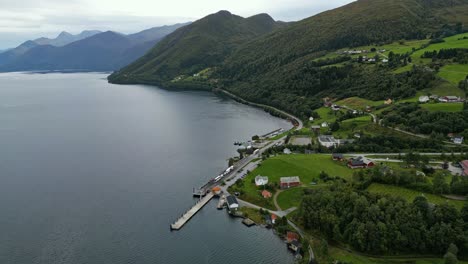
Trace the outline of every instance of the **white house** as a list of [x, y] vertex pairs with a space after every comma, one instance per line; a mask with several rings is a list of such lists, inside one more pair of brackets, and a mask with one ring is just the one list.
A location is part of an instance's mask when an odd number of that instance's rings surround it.
[[453, 139], [453, 143], [458, 144], [462, 144], [464, 139], [464, 137], [460, 136], [455, 137]]
[[426, 103], [430, 101], [428, 100], [430, 100], [428, 96], [420, 96], [419, 99], [420, 104], [421, 103]]
[[256, 186], [262, 186], [268, 184], [268, 178], [267, 176], [263, 176], [259, 175], [255, 177], [255, 182]]
[[321, 124], [321, 128], [322, 126], [324, 128], [329, 126], [330, 125], [326, 122], [324, 122]]

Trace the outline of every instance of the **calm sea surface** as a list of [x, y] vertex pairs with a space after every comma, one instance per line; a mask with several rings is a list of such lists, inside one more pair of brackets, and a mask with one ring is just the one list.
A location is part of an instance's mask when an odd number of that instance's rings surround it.
[[270, 231], [259, 227], [245, 228], [238, 219], [231, 218], [223, 211], [215, 210], [216, 200], [212, 201], [179, 232], [169, 232], [169, 224], [194, 203], [191, 193], [192, 187], [200, 185], [226, 167], [228, 157], [236, 154], [233, 142], [282, 127], [289, 128], [289, 124], [262, 111], [205, 92], [170, 92], [153, 87], [113, 85], [107, 83], [105, 74], [92, 73], [68, 74], [0, 74], [0, 264], [63, 264], [177, 263], [293, 263], [293, 257], [286, 249], [286, 245]]

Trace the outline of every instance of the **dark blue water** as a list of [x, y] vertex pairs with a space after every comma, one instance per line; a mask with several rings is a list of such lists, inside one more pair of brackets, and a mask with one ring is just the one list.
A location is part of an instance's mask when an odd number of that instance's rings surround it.
[[194, 203], [191, 193], [192, 187], [200, 185], [226, 167], [228, 158], [236, 153], [232, 142], [249, 139], [252, 135], [265, 133], [280, 127], [289, 128], [289, 124], [256, 109], [205, 92], [170, 92], [153, 87], [139, 86], [120, 86], [108, 84], [104, 74], [12, 74], [0, 74], [0, 264], [63, 264], [176, 263], [291, 263], [293, 259], [283, 243], [270, 231], [259, 227], [247, 228], [224, 212], [215, 209], [216, 202], [212, 201], [179, 232], [169, 232], [169, 224]]

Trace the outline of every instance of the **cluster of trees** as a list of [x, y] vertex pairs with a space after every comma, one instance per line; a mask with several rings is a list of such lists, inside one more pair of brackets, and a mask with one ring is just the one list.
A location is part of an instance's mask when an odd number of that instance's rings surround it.
[[350, 56], [338, 56], [338, 57], [323, 59], [318, 60], [316, 61], [312, 61], [311, 64], [312, 65], [315, 67], [320, 67], [335, 64], [344, 62], [349, 61], [352, 59]]
[[[445, 172], [435, 172], [432, 170], [425, 170], [426, 175], [415, 171], [394, 170], [388, 167], [377, 167], [370, 170], [355, 172], [353, 176], [354, 180], [360, 183], [363, 188], [369, 186], [372, 182], [401, 186], [418, 191], [437, 194], [439, 195], [443, 194], [468, 195], [468, 178], [460, 176], [453, 176], [450, 183], [447, 182]], [[430, 180], [428, 176], [432, 176], [432, 181]]]
[[412, 62], [412, 57], [411, 59], [410, 53], [401, 54], [397, 54], [393, 52], [390, 52], [388, 58], [388, 65], [389, 67], [394, 68], [402, 66], [406, 66], [407, 64]]
[[437, 31], [432, 34], [432, 39], [436, 40], [451, 36], [465, 32], [463, 25], [463, 23], [459, 22], [455, 23], [457, 24], [445, 24]]
[[433, 134], [441, 134], [443, 137], [449, 133], [468, 133], [468, 113], [467, 109], [461, 112], [431, 112], [421, 108], [417, 103], [406, 103], [404, 104], [400, 104], [390, 109], [383, 111], [381, 117], [383, 125], [395, 127], [398, 126], [403, 127], [405, 130], [420, 134], [424, 134], [428, 135]]
[[299, 215], [303, 225], [307, 229], [318, 231], [329, 239], [347, 243], [359, 251], [376, 254], [416, 253], [427, 254], [444, 254], [452, 243], [460, 248], [460, 252], [468, 252], [468, 206], [463, 207], [461, 212], [452, 206], [446, 204], [431, 206], [424, 196], [417, 197], [411, 204], [407, 202], [402, 198], [357, 191], [350, 185], [338, 184], [327, 189], [318, 189], [304, 197], [299, 211]]
[[425, 58], [429, 58], [433, 60], [433, 61], [440, 60], [445, 60], [454, 59], [454, 62], [457, 62], [461, 64], [467, 64], [468, 62], [468, 49], [454, 48], [452, 49], [442, 49], [438, 51], [435, 50], [431, 52], [432, 51], [427, 51], [420, 57]]
[[356, 140], [353, 144], [348, 144], [337, 147], [335, 151], [340, 153], [357, 152], [364, 152], [387, 153], [398, 153], [404, 150], [431, 151], [440, 151], [446, 149], [440, 142], [434, 139], [427, 139], [407, 137], [400, 137], [393, 135], [383, 134], [374, 136], [362, 135], [360, 139]]

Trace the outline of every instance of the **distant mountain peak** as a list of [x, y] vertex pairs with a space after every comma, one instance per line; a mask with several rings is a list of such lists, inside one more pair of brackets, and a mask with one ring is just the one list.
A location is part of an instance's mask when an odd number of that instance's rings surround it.
[[65, 37], [69, 37], [73, 36], [73, 35], [65, 31], [62, 31], [58, 36], [57, 38]]
[[231, 16], [232, 14], [232, 13], [226, 10], [221, 10], [217, 12], [216, 15], [218, 15]]

